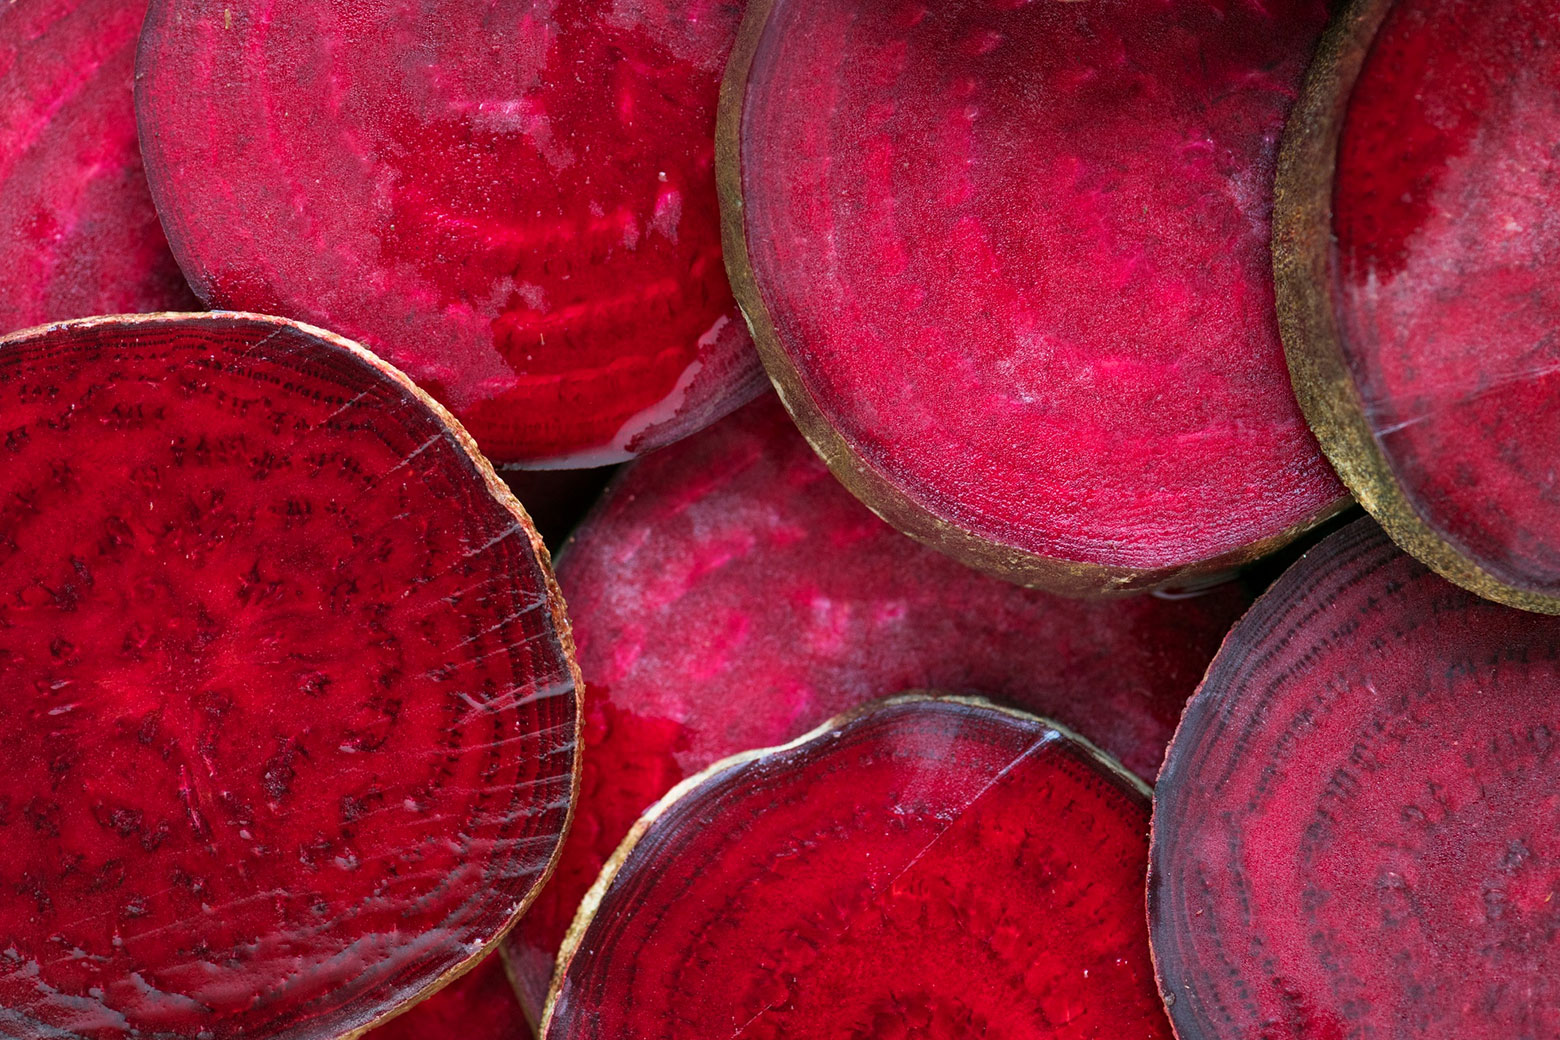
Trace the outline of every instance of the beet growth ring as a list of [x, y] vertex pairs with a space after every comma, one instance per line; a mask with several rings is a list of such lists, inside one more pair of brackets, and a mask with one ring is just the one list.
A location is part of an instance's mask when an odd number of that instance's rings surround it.
[[0, 1034], [43, 1037], [335, 1037], [356, 1032], [464, 968], [503, 933], [549, 870], [572, 801], [577, 723], [571, 640], [545, 554], [526, 517], [455, 423], [396, 372], [354, 345], [300, 325], [242, 314], [95, 319], [36, 330], [0, 341], [0, 722], [5, 790], [0, 795]]

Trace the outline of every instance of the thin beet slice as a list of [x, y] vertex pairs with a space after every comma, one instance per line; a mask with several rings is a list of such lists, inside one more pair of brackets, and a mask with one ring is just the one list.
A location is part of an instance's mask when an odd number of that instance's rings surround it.
[[1186, 699], [1250, 597], [1233, 584], [1178, 602], [1152, 597], [1107, 601], [1069, 600], [986, 577], [908, 539], [871, 514], [833, 479], [774, 399], [766, 397], [702, 434], [627, 468], [560, 558], [559, 572], [577, 629], [582, 670], [587, 677], [585, 766], [580, 805], [555, 876], [505, 944], [528, 1015], [539, 1015], [560, 942], [585, 891], [638, 815], [682, 778], [742, 749], [779, 743], [882, 694], [909, 688], [935, 688], [1000, 697], [1058, 720], [1097, 741], [1142, 778], [1153, 779]]
[[142, 39], [137, 102], [152, 188], [175, 253], [197, 291], [213, 305], [285, 314], [354, 335], [399, 366], [458, 414], [489, 456], [504, 464], [556, 467], [608, 464], [662, 446], [720, 417], [758, 392], [763, 377], [722, 269], [713, 168], [713, 128], [720, 73], [740, 16], [740, 4], [698, 0], [605, 3], [594, 0], [320, 3], [313, 0], [153, 0]]
[[495, 952], [464, 976], [367, 1035], [370, 1040], [533, 1040], [534, 1034], [522, 1013], [501, 956]]
[[1171, 1034], [1154, 987], [1142, 908], [1149, 798], [1145, 787], [1083, 743], [1035, 717], [972, 702], [914, 698], [894, 700], [825, 726], [792, 744], [737, 756], [688, 781], [643, 816], [596, 883], [561, 955], [542, 1040], [809, 1038], [1167, 1038]]
[[527, 518], [453, 420], [395, 370], [346, 340], [277, 319], [219, 314], [93, 319], [0, 339], [0, 731], [0, 846], [0, 1033], [28, 1038], [327, 1038], [353, 1033], [464, 968], [502, 935], [550, 869], [569, 810], [576, 769], [576, 683], [567, 621], [542, 548]]
[[1482, 595], [1524, 608], [1560, 614], [1560, 473], [1553, 464], [1560, 435], [1560, 205], [1560, 157], [1551, 146], [1560, 130], [1560, 11], [1550, 0], [1521, 0], [1495, 5], [1456, 0], [1359, 0], [1328, 34], [1285, 142], [1275, 243], [1286, 344], [1301, 405], [1338, 472], [1396, 541], [1444, 576]]
[[1372, 522], [1363, 519], [1331, 537], [1292, 568], [1234, 630], [1187, 709], [1157, 786], [1149, 892], [1150, 926], [1161, 984], [1179, 1040], [1327, 1040], [1350, 1037], [1524, 1040], [1560, 1036], [1560, 727], [1560, 621], [1490, 603], [1446, 582], [1397, 550]]
[[0, 298], [0, 333], [58, 320], [105, 313], [193, 309], [197, 303], [169, 251], [145, 182], [137, 139], [132, 93], [135, 46], [146, 7], [144, 0], [16, 0], [0, 5], [0, 266], [6, 280]]
[[854, 492], [901, 529], [983, 570], [1061, 591], [1106, 592], [1162, 585], [1234, 566], [1282, 543], [1336, 509], [1344, 493], [1306, 428], [1289, 386], [1274, 311], [1269, 242], [1270, 187], [1280, 128], [1327, 15], [1324, 0], [1019, 3], [762, 0], [751, 5], [727, 74], [719, 142], [728, 267], [770, 373], [809, 439]]

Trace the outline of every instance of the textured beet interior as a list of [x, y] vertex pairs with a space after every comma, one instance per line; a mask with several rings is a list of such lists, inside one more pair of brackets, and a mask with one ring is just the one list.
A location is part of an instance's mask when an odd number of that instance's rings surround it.
[[713, 127], [719, 77], [741, 13], [739, 4], [702, 0], [607, 4], [592, 0], [372, 2], [154, 0], [142, 42], [137, 100], [149, 175], [174, 251], [198, 292], [212, 304], [301, 318], [358, 338], [394, 362], [459, 415], [489, 456], [502, 463], [589, 465], [614, 462], [669, 442], [717, 418], [756, 392], [762, 377], [722, 269], [713, 168]]
[[146, 7], [144, 0], [24, 0], [0, 5], [0, 270], [4, 271], [4, 292], [0, 294], [0, 333], [53, 321], [106, 313], [193, 309], [197, 304], [169, 251], [146, 185], [137, 139], [132, 91], [135, 44]]
[[569, 602], [587, 684], [584, 773], [580, 803], [556, 874], [506, 942], [529, 1014], [539, 1013], [560, 941], [586, 889], [639, 814], [683, 777], [737, 751], [780, 743], [868, 700], [906, 688], [935, 688], [996, 696], [1059, 720], [1095, 740], [1144, 779], [1153, 779], [1184, 703], [1249, 597], [1234, 584], [1176, 603], [1153, 597], [1093, 602], [1059, 598], [985, 577], [898, 534], [849, 495], [806, 444], [773, 396], [754, 403], [710, 430], [628, 468], [561, 557], [558, 576]]
[[1343, 495], [1293, 400], [1277, 330], [1269, 251], [1271, 193], [1278, 135], [1328, 11], [1323, 0], [1030, 3], [881, 3], [862, 0], [774, 0], [745, 84], [741, 139], [743, 216], [752, 271], [788, 362], [819, 412], [869, 468], [931, 516], [1005, 547], [1069, 561], [1144, 570], [1212, 560], [1312, 520]]
[[1488, 603], [1446, 582], [1394, 548], [1372, 523], [1363, 520], [1338, 533], [1297, 564], [1236, 627], [1186, 714], [1157, 786], [1149, 918], [1161, 981], [1180, 1040], [1339, 1040], [1346, 1037], [1456, 1037], [1462, 1040], [1533, 1040], [1560, 1034], [1560, 744], [1560, 621]]
[[1148, 795], [1088, 749], [1037, 720], [961, 703], [921, 701], [884, 707], [793, 748], [775, 750], [711, 775], [659, 813], [613, 877], [575, 951], [566, 951], [546, 1038], [858, 1038], [1167, 1038], [1171, 1035], [1153, 983], [1142, 907]]
[[338, 1037], [417, 993], [495, 940], [548, 868], [566, 818], [575, 760], [575, 700], [566, 621], [530, 526], [442, 419], [369, 356], [278, 321], [222, 316], [77, 323], [0, 344], [0, 447], [6, 481], [0, 511], [0, 767], [7, 780], [0, 794], [0, 1033], [94, 1038]]
[[521, 1011], [501, 958], [495, 954], [453, 983], [367, 1035], [370, 1040], [533, 1040], [534, 1034]]
[[1560, 158], [1552, 146], [1560, 132], [1560, 12], [1548, 0], [1519, 0], [1494, 6], [1463, 0], [1397, 0], [1376, 36], [1347, 104], [1335, 184], [1335, 297], [1345, 356], [1364, 403], [1367, 420], [1411, 504], [1439, 535], [1510, 586], [1560, 596], [1560, 475], [1553, 463], [1560, 430], [1560, 190]]

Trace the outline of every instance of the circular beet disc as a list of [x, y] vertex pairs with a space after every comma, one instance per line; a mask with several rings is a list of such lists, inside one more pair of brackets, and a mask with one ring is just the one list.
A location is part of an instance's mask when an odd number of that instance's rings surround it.
[[219, 314], [89, 319], [0, 339], [0, 775], [0, 1033], [27, 1038], [331, 1038], [351, 1034], [468, 967], [512, 922], [552, 867], [575, 788], [577, 713], [571, 639], [544, 550], [521, 509], [451, 418], [401, 375], [359, 347], [308, 327], [259, 316]]
[[662, 446], [725, 414], [758, 391], [763, 376], [722, 269], [713, 165], [713, 128], [720, 73], [736, 30], [741, 6], [700, 0], [617, 3], [547, 0], [321, 3], [310, 0], [153, 0], [139, 50], [137, 102], [148, 174], [174, 253], [200, 295], [215, 306], [284, 314], [349, 334], [380, 352], [453, 410], [495, 462], [534, 467], [579, 467], [615, 462]]
[[1284, 142], [1274, 241], [1285, 340], [1298, 396], [1314, 431], [1345, 482], [1398, 543], [1449, 579], [1486, 597], [1528, 609], [1560, 614], [1560, 474], [1555, 465], [1560, 422], [1560, 156], [1551, 145], [1560, 133], [1560, 9], [1548, 0], [1520, 0], [1494, 5], [1460, 0], [1360, 0], [1330, 29]]
[[1273, 307], [1269, 212], [1278, 134], [1326, 16], [1324, 0], [1026, 3], [864, 3], [859, 0], [755, 0], [727, 70], [718, 143], [728, 269], [771, 376], [808, 438], [853, 492], [901, 529], [982, 570], [1059, 591], [1093, 593], [1161, 586], [1230, 568], [1287, 541], [1337, 509], [1345, 496], [1294, 405]]
[[1179, 1040], [1319, 1040], [1352, 1036], [1508, 1040], [1560, 1035], [1560, 620], [1492, 604], [1444, 581], [1401, 552], [1367, 519], [1330, 537], [1293, 567], [1235, 628], [1188, 708], [1157, 785], [1149, 892], [1150, 924], [1159, 976]]
[[1147, 789], [1086, 745], [1038, 718], [973, 702], [911, 697], [892, 700], [832, 723], [788, 745], [739, 755], [684, 783], [643, 816], [598, 879], [565, 944], [542, 1033], [544, 1040], [779, 1038], [983, 1037], [998, 1040], [1067, 1037], [1167, 1038], [1171, 1034], [1153, 984], [1142, 909], [1148, 799]]

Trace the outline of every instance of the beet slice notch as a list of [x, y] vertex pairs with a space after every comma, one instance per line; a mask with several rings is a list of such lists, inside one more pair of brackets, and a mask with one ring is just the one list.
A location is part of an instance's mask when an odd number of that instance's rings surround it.
[[1519, 0], [1495, 5], [1449, 0], [1360, 0], [1329, 30], [1286, 136], [1280, 170], [1274, 246], [1285, 341], [1296, 391], [1307, 417], [1339, 474], [1395, 541], [1445, 577], [1482, 595], [1524, 609], [1560, 614], [1560, 473], [1554, 465], [1560, 434], [1560, 236], [1560, 157], [1551, 146], [1560, 130], [1560, 16], [1548, 0]]
[[1334, 534], [1292, 568], [1234, 629], [1186, 712], [1156, 789], [1149, 891], [1150, 928], [1162, 988], [1179, 1040], [1316, 1040], [1360, 1036], [1510, 1040], [1560, 1036], [1560, 696], [1560, 620], [1496, 605], [1449, 584], [1400, 551], [1367, 519]]
[[220, 314], [89, 319], [0, 339], [0, 727], [5, 731], [0, 798], [0, 1033], [98, 1040], [129, 1035], [200, 1040], [258, 1036], [310, 1039], [352, 1035], [472, 965], [504, 933], [551, 869], [576, 788], [577, 682], [567, 621], [541, 543], [522, 510], [453, 419], [386, 363], [339, 337], [276, 319]]
[[1082, 742], [1039, 718], [973, 701], [913, 696], [891, 700], [826, 725], [789, 745], [738, 755], [683, 783], [641, 818], [593, 887], [562, 953], [542, 1040], [604, 1040], [628, 1037], [701, 1038], [736, 1035], [748, 1038], [975, 1036], [992, 1038], [1171, 1036], [1153, 982], [1142, 909], [1148, 794], [1143, 785]]

